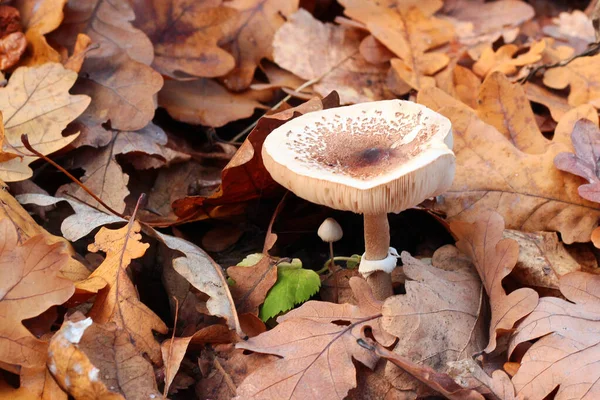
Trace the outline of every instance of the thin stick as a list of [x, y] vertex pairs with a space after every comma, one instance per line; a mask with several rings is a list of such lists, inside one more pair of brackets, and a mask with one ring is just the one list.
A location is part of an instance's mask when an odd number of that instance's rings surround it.
[[63, 173], [70, 179], [86, 192], [93, 198], [110, 212], [124, 219], [128, 219], [127, 217], [113, 209], [109, 206], [100, 198], [96, 195], [81, 182], [66, 170], [62, 167], [46, 156], [34, 149], [29, 142], [27, 134], [21, 135], [21, 140], [24, 146], [35, 155], [43, 159]]
[[174, 320], [173, 331], [168, 354], [165, 375], [165, 386], [163, 392], [163, 399], [167, 399], [168, 389], [171, 384], [166, 381], [170, 378], [171, 361], [173, 354], [173, 346], [175, 335], [176, 326], [178, 319], [178, 310], [179, 306], [178, 304], [178, 300], [174, 295], [173, 298], [175, 301], [175, 316]]

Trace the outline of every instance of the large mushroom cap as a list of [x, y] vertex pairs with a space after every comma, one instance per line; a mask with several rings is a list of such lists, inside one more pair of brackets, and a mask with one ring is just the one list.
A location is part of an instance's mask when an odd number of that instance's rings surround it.
[[264, 165], [275, 181], [306, 200], [336, 209], [366, 214], [377, 214], [401, 211], [418, 204], [428, 198], [440, 194], [449, 188], [454, 177], [455, 157], [451, 149], [452, 141], [451, 123], [447, 118], [421, 105], [409, 101], [387, 100], [359, 104], [309, 113], [296, 118], [275, 129], [265, 140], [262, 151]]

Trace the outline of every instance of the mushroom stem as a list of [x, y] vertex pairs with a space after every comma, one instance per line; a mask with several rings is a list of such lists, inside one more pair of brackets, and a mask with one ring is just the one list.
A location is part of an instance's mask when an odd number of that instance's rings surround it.
[[[387, 214], [364, 214], [364, 221], [365, 247], [365, 259], [370, 260], [380, 260], [384, 259], [388, 256], [390, 245], [390, 241], [389, 226]], [[367, 281], [371, 288], [375, 297], [379, 300], [384, 300], [388, 297], [393, 295], [393, 290], [392, 286], [391, 275], [382, 271], [376, 271], [367, 277]]]

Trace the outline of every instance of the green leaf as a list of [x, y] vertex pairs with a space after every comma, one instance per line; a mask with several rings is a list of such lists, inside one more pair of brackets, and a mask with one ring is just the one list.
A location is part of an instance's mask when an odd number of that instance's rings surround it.
[[276, 316], [281, 313], [291, 309], [296, 305], [306, 301], [319, 290], [321, 283], [319, 276], [315, 271], [299, 268], [295, 258], [291, 263], [281, 263], [285, 266], [278, 265], [278, 278], [276, 283], [269, 291], [260, 311], [260, 318], [264, 321]]
[[357, 268], [360, 263], [361, 259], [361, 255], [353, 254], [351, 257], [352, 260], [350, 260], [346, 261], [346, 265], [347, 269], [352, 269]]
[[240, 262], [236, 265], [239, 266], [248, 267], [256, 265], [264, 256], [262, 253], [255, 253], [247, 256]]

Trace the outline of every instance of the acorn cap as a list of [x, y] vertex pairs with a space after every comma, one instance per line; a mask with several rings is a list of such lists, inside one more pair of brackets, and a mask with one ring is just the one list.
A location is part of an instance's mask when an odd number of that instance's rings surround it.
[[346, 210], [364, 214], [378, 214], [401, 211], [414, 206], [428, 198], [443, 193], [451, 186], [455, 169], [455, 157], [452, 151], [452, 139], [451, 124], [448, 119], [424, 106], [412, 102], [399, 100], [386, 100], [359, 104], [308, 113], [289, 121], [271, 132], [264, 142], [262, 153], [264, 165], [275, 181], [306, 200], [340, 210]]
[[339, 241], [343, 236], [343, 231], [341, 227], [337, 221], [332, 218], [326, 218], [323, 222], [318, 229], [318, 236], [325, 242], [329, 243]]

